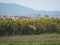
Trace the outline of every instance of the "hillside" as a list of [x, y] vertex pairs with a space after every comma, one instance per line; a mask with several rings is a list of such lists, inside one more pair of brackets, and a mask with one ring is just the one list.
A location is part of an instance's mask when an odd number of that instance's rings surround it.
[[4, 3], [0, 3], [0, 15], [4, 15], [8, 14], [11, 15], [24, 16], [30, 16], [34, 17], [35, 16], [39, 16], [39, 13], [42, 17], [42, 15], [46, 15], [56, 17], [60, 17], [60, 11], [43, 11], [41, 10], [37, 11], [39, 10], [34, 10], [30, 8], [25, 7], [21, 5], [15, 4], [10, 4]]

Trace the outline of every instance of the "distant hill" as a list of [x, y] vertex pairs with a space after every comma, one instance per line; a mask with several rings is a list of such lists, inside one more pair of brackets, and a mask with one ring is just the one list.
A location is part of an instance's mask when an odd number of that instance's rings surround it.
[[54, 16], [55, 18], [56, 16], [59, 17], [60, 15], [60, 11], [40, 11], [42, 10], [38, 11], [34, 10], [30, 8], [25, 7], [21, 5], [13, 4], [1, 3], [0, 4], [0, 15], [6, 15], [7, 14], [11, 15], [24, 16], [38, 16], [39, 14], [42, 15]]

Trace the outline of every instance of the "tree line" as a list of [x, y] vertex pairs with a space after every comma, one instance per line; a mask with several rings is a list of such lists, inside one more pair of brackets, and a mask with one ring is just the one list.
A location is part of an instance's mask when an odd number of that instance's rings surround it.
[[27, 20], [23, 19], [14, 20], [10, 19], [4, 19], [0, 20], [0, 36], [5, 35], [25, 35], [36, 34], [49, 33], [60, 33], [60, 18], [40, 18], [38, 19], [25, 19]]

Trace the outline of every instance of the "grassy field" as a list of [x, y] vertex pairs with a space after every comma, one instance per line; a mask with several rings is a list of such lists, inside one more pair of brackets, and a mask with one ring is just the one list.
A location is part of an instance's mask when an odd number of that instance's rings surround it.
[[15, 36], [0, 36], [0, 42], [49, 42], [47, 41], [51, 42], [52, 41], [57, 42], [55, 41], [60, 42], [60, 34], [41, 34], [39, 35], [25, 35], [17, 36], [19, 35]]
[[60, 42], [38, 42], [34, 43], [30, 42], [31, 43], [0, 43], [0, 45], [60, 45]]
[[25, 35], [17, 36], [19, 35], [15, 36], [0, 36], [0, 45], [60, 45], [60, 34], [55, 34], [57, 33], [53, 34], [46, 34], [34, 35]]

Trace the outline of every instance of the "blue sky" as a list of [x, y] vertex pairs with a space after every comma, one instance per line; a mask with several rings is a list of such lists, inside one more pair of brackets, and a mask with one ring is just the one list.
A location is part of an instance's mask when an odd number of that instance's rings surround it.
[[51, 11], [60, 11], [60, 0], [0, 0], [0, 2], [7, 3], [13, 3], [25, 6], [26, 7], [28, 7], [36, 10], [40, 10]]

